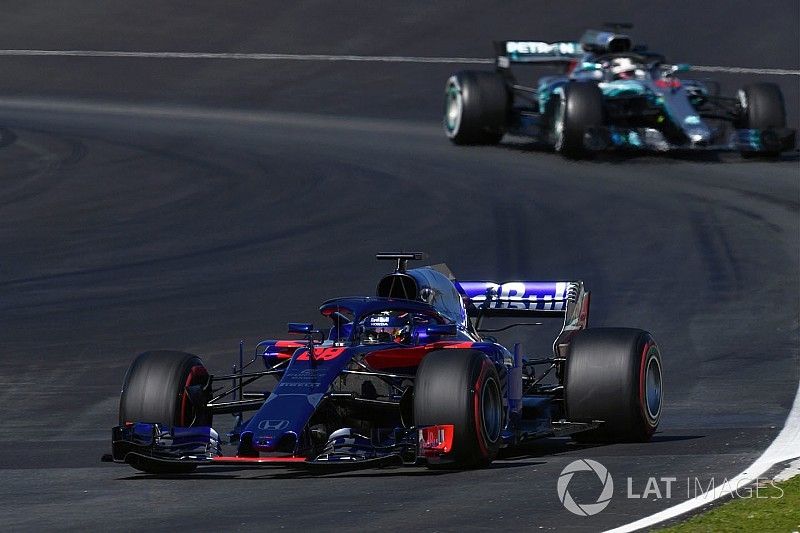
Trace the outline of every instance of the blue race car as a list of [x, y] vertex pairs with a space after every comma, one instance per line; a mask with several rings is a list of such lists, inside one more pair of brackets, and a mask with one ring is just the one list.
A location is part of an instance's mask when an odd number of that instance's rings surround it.
[[[321, 471], [416, 464], [461, 469], [488, 466], [501, 449], [542, 437], [571, 435], [579, 441], [646, 441], [657, 430], [662, 408], [662, 367], [660, 351], [650, 334], [639, 329], [587, 328], [590, 296], [580, 281], [499, 283], [455, 280], [445, 265], [407, 269], [407, 261], [422, 258], [420, 253], [384, 253], [377, 258], [396, 261], [396, 269], [378, 282], [376, 296], [337, 298], [321, 304], [320, 311], [331, 326], [318, 331], [309, 323], [289, 323], [289, 332], [303, 336], [299, 339], [259, 341], [253, 358], [245, 364], [240, 344], [239, 363], [230, 375], [211, 375], [197, 356], [177, 351], [148, 351], [136, 357], [125, 375], [119, 410], [119, 425], [112, 430], [112, 453], [103, 460], [125, 463], [145, 472], [159, 474], [187, 473], [202, 465], [285, 466]], [[557, 318], [562, 324], [549, 356], [539, 357], [524, 355], [518, 343], [507, 349], [488, 334], [530, 324], [530, 318]], [[232, 428], [223, 438], [211, 425], [220, 414], [232, 414]], [[484, 328], [488, 318], [511, 323], [499, 328]], [[222, 454], [222, 444], [235, 445], [236, 453]]]
[[[455, 144], [497, 144], [506, 133], [532, 138], [569, 158], [580, 158], [597, 151], [612, 149], [640, 149], [664, 152], [674, 150], [739, 150], [743, 157], [776, 156], [795, 147], [795, 131], [787, 128], [783, 96], [778, 86], [770, 83], [756, 83], [742, 88], [736, 97], [718, 96], [719, 86], [716, 82], [686, 79], [678, 75], [690, 70], [691, 66], [667, 64], [663, 55], [650, 52], [643, 46], [634, 46], [628, 36], [611, 31], [588, 30], [579, 42], [496, 41], [496, 71], [462, 71], [452, 75], [446, 82], [444, 128], [447, 135]], [[534, 88], [519, 84], [511, 69], [515, 65], [554, 65], [563, 67], [563, 74], [541, 77]], [[614, 29], [631, 26], [615, 24]]]

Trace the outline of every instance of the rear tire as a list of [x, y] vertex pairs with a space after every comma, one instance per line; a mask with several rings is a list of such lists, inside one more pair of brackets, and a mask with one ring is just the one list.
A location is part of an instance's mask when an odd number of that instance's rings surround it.
[[[741, 108], [740, 127], [750, 129], [762, 130], [775, 129], [782, 129], [786, 127], [786, 116], [783, 96], [779, 87], [772, 83], [759, 83], [746, 86], [740, 90], [738, 94]], [[762, 157], [777, 157], [781, 154], [780, 150], [766, 150], [762, 151], [742, 151], [741, 156], [745, 158]]]
[[584, 144], [584, 138], [588, 128], [602, 127], [604, 118], [604, 102], [602, 93], [596, 83], [588, 82], [571, 82], [563, 86], [563, 93], [553, 99], [553, 107], [550, 111], [551, 117], [551, 133], [554, 150], [568, 158], [578, 159], [590, 155]]
[[470, 349], [446, 349], [432, 352], [425, 357], [418, 368], [414, 389], [414, 420], [416, 426], [442, 424], [454, 424], [453, 450], [438, 463], [429, 460], [429, 466], [462, 469], [488, 466], [497, 455], [501, 442], [501, 434], [504, 423], [500, 380], [494, 365], [484, 353]]
[[595, 328], [579, 332], [572, 340], [566, 363], [565, 388], [565, 400], [568, 419], [572, 421], [604, 420], [603, 424], [596, 429], [573, 435], [574, 439], [580, 442], [624, 442], [649, 440], [659, 424], [663, 399], [663, 387], [661, 357], [658, 347], [650, 334], [642, 330], [625, 328]]
[[[162, 350], [146, 352], [139, 355], [130, 366], [125, 376], [120, 400], [119, 415], [119, 425], [130, 422], [155, 423], [172, 427], [211, 426], [212, 416], [203, 399], [198, 406], [193, 404], [188, 387], [202, 387], [207, 383], [208, 373], [199, 357], [183, 352]], [[145, 472], [157, 474], [186, 473], [193, 471], [197, 465], [165, 465], [144, 460], [131, 461], [131, 466]], [[204, 398], [202, 394], [195, 394], [195, 398]]]
[[461, 71], [450, 77], [446, 83], [444, 123], [445, 133], [452, 142], [459, 145], [476, 144], [498, 144], [505, 133], [511, 97], [505, 78], [496, 72], [473, 71]]

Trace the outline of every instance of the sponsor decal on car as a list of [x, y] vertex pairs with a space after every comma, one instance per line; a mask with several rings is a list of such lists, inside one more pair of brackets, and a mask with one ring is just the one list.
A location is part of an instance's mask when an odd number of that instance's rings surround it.
[[548, 54], [569, 55], [581, 53], [581, 49], [579, 44], [574, 42], [560, 42], [552, 43], [533, 41], [508, 41], [506, 44], [506, 51], [509, 55], [524, 54]]

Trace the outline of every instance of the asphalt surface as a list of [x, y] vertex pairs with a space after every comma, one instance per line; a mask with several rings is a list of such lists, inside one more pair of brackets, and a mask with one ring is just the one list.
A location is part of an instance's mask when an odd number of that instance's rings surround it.
[[[779, 430], [797, 391], [800, 236], [800, 169], [796, 153], [774, 162], [721, 158], [609, 157], [573, 163], [513, 140], [494, 148], [457, 148], [448, 143], [438, 127], [443, 81], [458, 66], [222, 61], [0, 57], [0, 448], [0, 521], [5, 529], [254, 529], [568, 529], [593, 531], [629, 522], [695, 495], [695, 476], [704, 486], [733, 476], [755, 459]], [[168, 347], [200, 354], [212, 371], [225, 372], [234, 361], [239, 342], [282, 336], [288, 321], [315, 320], [316, 304], [330, 297], [371, 292], [385, 266], [371, 259], [376, 250], [426, 250], [431, 263], [446, 262], [461, 279], [583, 279], [593, 292], [591, 324], [639, 327], [652, 331], [664, 353], [666, 402], [662, 426], [652, 443], [583, 448], [558, 439], [542, 442], [479, 472], [443, 473], [421, 469], [379, 470], [311, 478], [287, 471], [213, 469], [185, 478], [157, 479], [98, 461], [108, 450], [124, 370], [137, 352]], [[81, 2], [78, 6], [5, 4], [0, 22], [0, 49], [66, 49], [380, 54], [438, 56], [487, 56], [491, 39], [506, 37], [564, 38], [602, 20], [630, 19], [649, 44], [675, 60], [700, 64], [798, 69], [799, 6], [794, 2], [705, 4], [668, 2], [635, 11], [636, 2], [575, 3], [565, 6], [447, 3], [344, 5], [339, 3], [265, 4]], [[558, 501], [555, 482], [565, 465], [578, 458], [593, 458], [606, 466], [616, 482], [609, 508], [594, 517], [572, 516]], [[627, 498], [642, 492], [649, 477], [676, 477], [671, 497]], [[792, 126], [798, 124], [798, 78], [765, 77], [782, 85]], [[597, 481], [577, 476], [569, 488], [576, 499], [596, 497]], [[758, 79], [725, 74], [722, 87], [731, 89]], [[546, 351], [525, 335], [526, 348]]]

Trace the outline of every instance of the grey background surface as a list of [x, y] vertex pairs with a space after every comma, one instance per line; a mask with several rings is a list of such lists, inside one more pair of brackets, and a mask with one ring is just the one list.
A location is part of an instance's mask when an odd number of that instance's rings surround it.
[[[643, 516], [685, 499], [689, 480], [732, 477], [753, 460], [782, 426], [798, 385], [799, 173], [796, 154], [777, 162], [644, 157], [569, 162], [511, 140], [499, 147], [462, 149], [450, 145], [439, 129], [443, 81], [456, 66], [243, 61], [0, 57], [0, 446], [0, 517], [6, 529], [166, 528], [233, 529], [551, 529], [599, 530]], [[401, 248], [427, 251], [432, 263], [445, 262], [463, 279], [583, 279], [593, 292], [592, 325], [624, 325], [652, 330], [664, 351], [667, 403], [662, 426], [653, 443], [581, 448], [560, 440], [539, 443], [482, 471], [440, 474], [417, 468], [305, 478], [283, 471], [215, 469], [188, 479], [154, 479], [98, 460], [107, 451], [124, 370], [136, 353], [153, 347], [198, 352], [213, 371], [226, 371], [234, 361], [239, 338], [253, 346], [258, 339], [282, 336], [289, 320], [316, 320], [315, 306], [327, 297], [370, 292], [385, 267], [372, 259], [373, 252]], [[632, 20], [635, 34], [675, 60], [699, 64], [798, 69], [798, 3], [674, 2], [465, 3], [201, 2], [156, 2], [5, 2], [0, 20], [0, 48], [309, 53], [488, 57], [492, 38], [571, 38], [587, 26], [606, 20]], [[605, 463], [616, 482], [613, 503], [595, 518], [576, 517], [563, 509], [554, 490], [558, 474], [568, 462], [585, 456]], [[676, 476], [678, 489], [669, 500], [626, 499], [626, 477], [640, 493], [648, 476]], [[791, 124], [798, 124], [798, 77], [765, 77], [782, 85]], [[574, 496], [594, 497], [597, 487], [589, 476], [571, 484]], [[718, 78], [729, 91], [759, 78], [726, 74]], [[546, 349], [532, 333], [522, 340], [534, 354]]]

